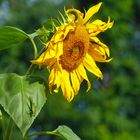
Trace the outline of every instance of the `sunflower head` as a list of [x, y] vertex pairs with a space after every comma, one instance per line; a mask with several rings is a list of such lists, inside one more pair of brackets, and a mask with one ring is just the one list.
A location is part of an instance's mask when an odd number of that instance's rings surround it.
[[81, 84], [83, 80], [86, 80], [88, 85], [88, 91], [90, 88], [90, 83], [87, 76], [86, 69], [102, 80], [103, 76], [102, 73], [96, 64], [96, 62], [108, 62], [112, 59], [107, 59], [110, 55], [108, 46], [101, 42], [97, 37], [98, 34], [107, 30], [107, 29], [112, 27], [113, 23], [114, 22], [110, 22], [110, 17], [106, 23], [101, 20], [97, 19], [93, 21], [90, 21], [91, 17], [96, 13], [97, 13], [102, 3], [100, 3], [90, 8], [84, 15], [79, 10], [72, 8], [74, 9], [68, 9], [65, 13], [66, 17], [62, 16], [63, 21], [60, 25], [56, 27], [56, 31], [52, 37], [46, 45], [46, 50], [40, 55], [38, 59], [32, 61], [32, 63], [40, 65], [45, 65], [49, 69], [50, 73], [49, 79], [50, 91], [55, 86], [54, 92], [58, 92], [60, 87], [61, 87], [63, 94], [70, 103], [73, 98], [78, 92], [80, 88], [80, 84]]
[[62, 68], [66, 70], [67, 71], [71, 72], [76, 69], [83, 60], [85, 55], [88, 50], [89, 43], [89, 39], [88, 34], [85, 27], [83, 26], [77, 26], [75, 29], [75, 31], [70, 31], [69, 33], [63, 42], [63, 53], [60, 57], [60, 59], [59, 63], [61, 64]]

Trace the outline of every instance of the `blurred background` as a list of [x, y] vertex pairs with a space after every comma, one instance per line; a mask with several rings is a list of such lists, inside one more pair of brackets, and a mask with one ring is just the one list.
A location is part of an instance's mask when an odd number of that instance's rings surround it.
[[[115, 22], [113, 28], [108, 30], [104, 33], [102, 33], [98, 36], [103, 42], [109, 46], [113, 60], [109, 63], [98, 64], [100, 67], [104, 75], [103, 81], [99, 81], [93, 75], [89, 74], [90, 80], [92, 84], [92, 89], [86, 94], [86, 82], [83, 82], [79, 93], [71, 103], [67, 103], [62, 94], [63, 93], [55, 94], [47, 94], [48, 101], [33, 124], [29, 132], [47, 130], [54, 130], [59, 125], [64, 124], [68, 126], [83, 140], [138, 140], [140, 137], [140, 13], [140, 0], [119, 0], [115, 1], [111, 0], [103, 0], [103, 4], [99, 12], [94, 16], [106, 22], [109, 15], [114, 22]], [[44, 21], [49, 18], [55, 18], [59, 15], [58, 11], [63, 12], [64, 7], [69, 8], [74, 7], [82, 11], [98, 3], [98, 0], [0, 0], [0, 26], [8, 25], [17, 27], [28, 33], [32, 33], [39, 28]], [[11, 72], [15, 72], [21, 75], [25, 74], [26, 71], [30, 64], [29, 60], [33, 59], [33, 49], [31, 43], [27, 41], [22, 46], [0, 51], [0, 73]], [[60, 140], [55, 136], [41, 136], [32, 138], [35, 140]], [[21, 140], [21, 134], [19, 129], [15, 127], [15, 132], [14, 134], [15, 140]]]

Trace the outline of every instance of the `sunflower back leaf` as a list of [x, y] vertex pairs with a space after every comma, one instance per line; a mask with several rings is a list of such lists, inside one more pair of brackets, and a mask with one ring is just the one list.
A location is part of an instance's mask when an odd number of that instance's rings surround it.
[[49, 19], [43, 23], [41, 28], [40, 28], [35, 32], [37, 33], [40, 40], [44, 43], [48, 42], [54, 34], [56, 30], [56, 28], [58, 25], [58, 24], [57, 20], [53, 19]]

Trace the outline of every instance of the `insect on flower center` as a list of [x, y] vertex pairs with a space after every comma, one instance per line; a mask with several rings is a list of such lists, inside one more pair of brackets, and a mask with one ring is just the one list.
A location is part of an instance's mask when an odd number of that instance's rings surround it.
[[77, 68], [82, 61], [89, 46], [89, 39], [88, 34], [84, 26], [77, 26], [75, 30], [76, 31], [70, 32], [69, 33], [65, 39], [64, 41], [63, 48], [63, 55], [60, 56], [60, 63], [63, 69], [64, 69], [70, 72]]
[[72, 61], [76, 60], [75, 61], [80, 59], [80, 57], [81, 59], [84, 53], [84, 43], [80, 41], [76, 42], [75, 42], [72, 49], [69, 51], [73, 52], [71, 54], [71, 58], [74, 60]]
[[75, 46], [72, 50], [72, 54], [74, 55], [78, 54], [80, 50], [79, 51], [79, 46]]

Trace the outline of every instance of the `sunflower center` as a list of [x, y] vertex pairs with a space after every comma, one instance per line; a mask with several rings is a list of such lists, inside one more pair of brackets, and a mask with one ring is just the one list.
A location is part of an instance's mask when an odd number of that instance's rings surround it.
[[84, 57], [86, 52], [87, 52], [89, 45], [89, 41], [88, 32], [87, 32], [85, 27], [83, 26], [77, 26], [75, 30], [76, 31], [69, 32], [69, 33], [65, 39], [63, 43], [63, 55], [60, 56], [60, 61], [59, 61], [63, 69], [64, 69], [70, 72], [77, 68], [82, 61]]
[[79, 51], [79, 47], [76, 43], [76, 45], [72, 50], [72, 54], [74, 55], [78, 54], [80, 50]]

